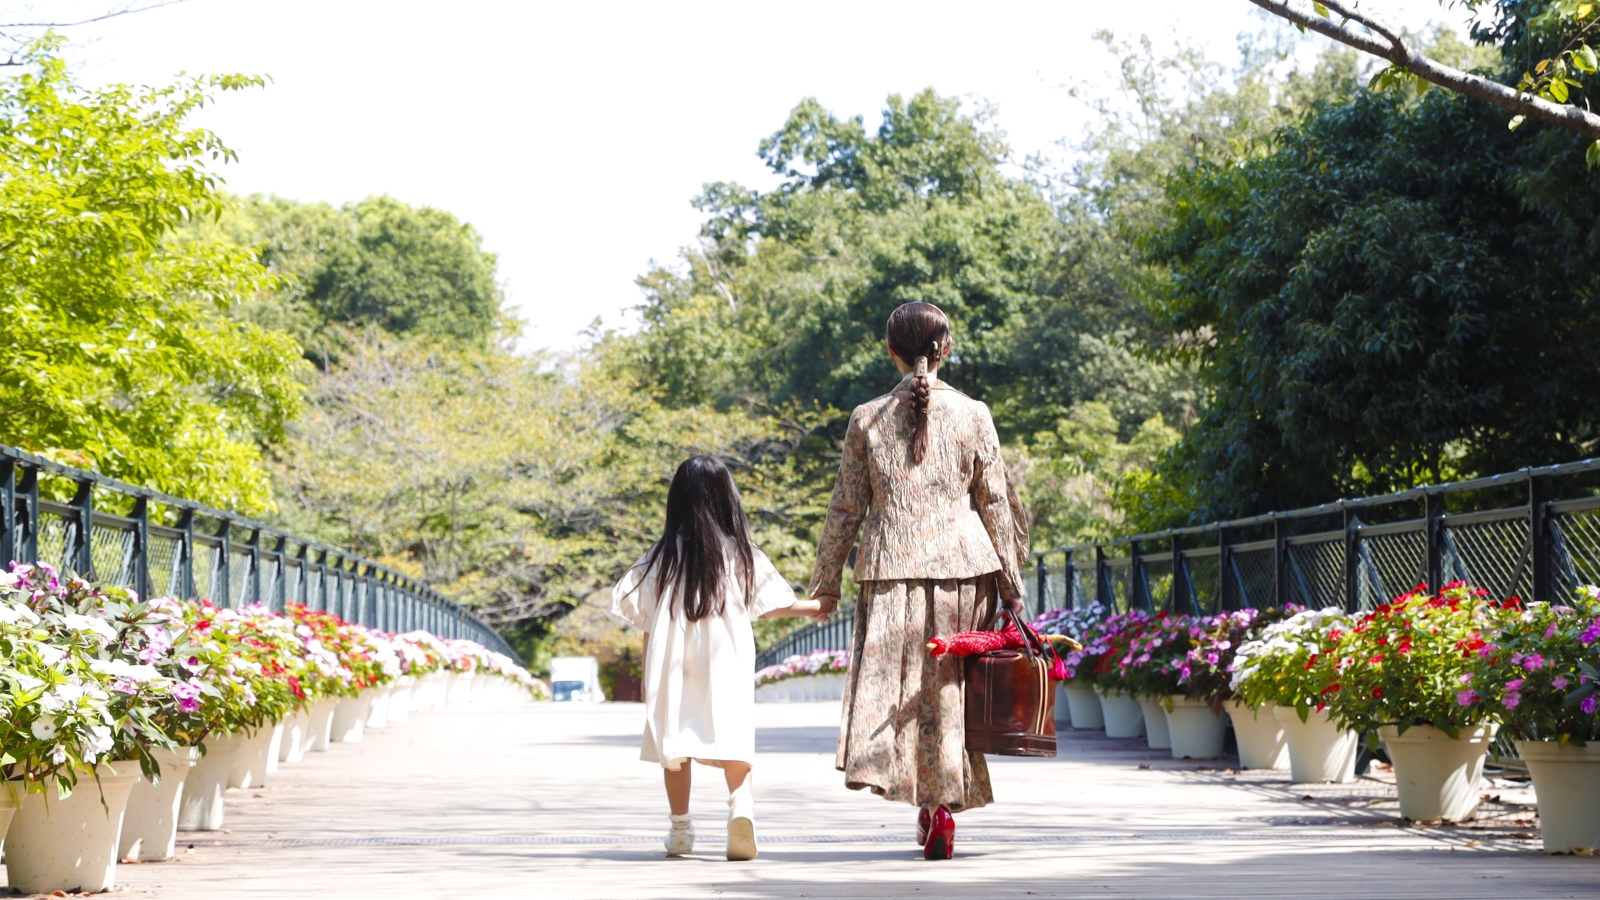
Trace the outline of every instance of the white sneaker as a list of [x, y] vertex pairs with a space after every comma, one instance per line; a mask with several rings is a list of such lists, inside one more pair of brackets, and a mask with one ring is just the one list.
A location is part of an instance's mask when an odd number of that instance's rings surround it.
[[753, 823], [754, 805], [750, 782], [748, 776], [744, 783], [730, 794], [728, 830], [726, 858], [730, 860], [748, 860], [756, 858], [758, 853]]
[[667, 857], [672, 858], [683, 856], [693, 851], [695, 833], [690, 814], [680, 815], [670, 815], [671, 828], [665, 839]]

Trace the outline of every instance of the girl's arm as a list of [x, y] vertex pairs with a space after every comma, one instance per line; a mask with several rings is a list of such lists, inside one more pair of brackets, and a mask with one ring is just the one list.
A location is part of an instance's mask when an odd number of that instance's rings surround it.
[[824, 601], [817, 599], [801, 599], [788, 606], [770, 610], [759, 617], [763, 619], [789, 617], [809, 617], [819, 623], [826, 622], [830, 610], [824, 610]]

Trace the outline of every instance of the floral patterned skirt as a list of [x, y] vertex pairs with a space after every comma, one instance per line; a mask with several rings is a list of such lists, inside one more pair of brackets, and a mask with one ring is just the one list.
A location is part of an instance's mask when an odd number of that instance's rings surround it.
[[947, 806], [952, 812], [984, 806], [994, 800], [984, 755], [966, 750], [964, 722], [964, 668], [962, 657], [931, 658], [926, 645], [931, 638], [989, 626], [996, 607], [996, 576], [990, 574], [963, 580], [901, 580], [864, 582], [857, 605], [850, 672], [845, 691], [836, 765], [851, 790], [869, 789], [887, 799], [924, 807]]

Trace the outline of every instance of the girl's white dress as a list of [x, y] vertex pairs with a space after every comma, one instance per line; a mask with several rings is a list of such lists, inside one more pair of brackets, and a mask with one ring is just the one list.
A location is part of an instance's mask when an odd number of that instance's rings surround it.
[[754, 754], [754, 677], [756, 652], [751, 622], [766, 613], [795, 604], [796, 594], [760, 549], [752, 547], [754, 568], [748, 597], [740, 588], [731, 554], [723, 587], [723, 614], [688, 622], [680, 603], [670, 602], [677, 588], [668, 584], [665, 594], [658, 594], [654, 570], [644, 570], [642, 556], [614, 588], [610, 611], [649, 634], [644, 670], [646, 718], [640, 758], [677, 771], [685, 760], [752, 762]]

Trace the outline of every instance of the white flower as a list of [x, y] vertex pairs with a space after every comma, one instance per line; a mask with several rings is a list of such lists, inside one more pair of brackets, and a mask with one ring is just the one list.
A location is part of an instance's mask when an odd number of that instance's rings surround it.
[[17, 672], [12, 674], [22, 691], [26, 692], [34, 689], [44, 684], [43, 680], [25, 673]]
[[27, 625], [32, 625], [39, 623], [39, 617], [30, 609], [23, 605], [6, 602], [0, 602], [0, 624], [13, 624], [21, 622]]
[[138, 682], [147, 682], [161, 678], [160, 674], [155, 667], [148, 665], [138, 665], [129, 663], [123, 660], [101, 660], [97, 659], [90, 662], [90, 667], [92, 671], [117, 678], [124, 678]]
[[65, 659], [67, 655], [66, 651], [60, 649], [52, 645], [44, 644], [40, 644], [37, 651], [41, 660], [46, 667], [55, 667]]
[[91, 735], [86, 745], [85, 760], [92, 762], [98, 757], [110, 751], [114, 745], [111, 727], [103, 725], [97, 725], [90, 727]]
[[55, 738], [58, 729], [52, 717], [42, 716], [35, 720], [30, 729], [35, 738], [42, 740], [51, 740]]
[[116, 639], [116, 632], [105, 620], [95, 617], [73, 614], [66, 614], [63, 618], [64, 623], [70, 628], [81, 633], [89, 633], [97, 636], [108, 642]]

